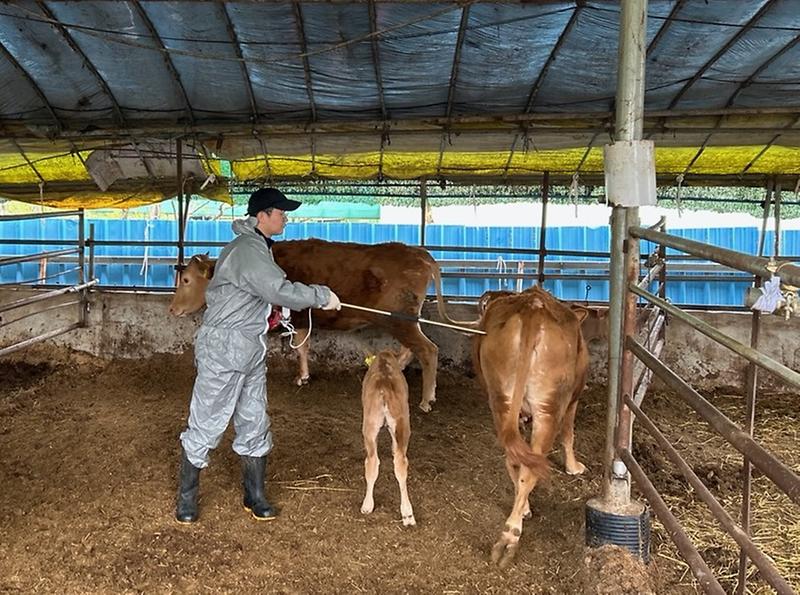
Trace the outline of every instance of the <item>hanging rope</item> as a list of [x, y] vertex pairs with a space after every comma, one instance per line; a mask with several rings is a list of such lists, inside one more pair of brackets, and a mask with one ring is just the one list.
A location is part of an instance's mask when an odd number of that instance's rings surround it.
[[676, 192], [676, 203], [678, 212], [678, 216], [681, 217], [682, 215], [682, 200], [681, 202], [682, 185], [684, 181], [684, 174], [679, 174], [676, 178], [677, 187]]
[[575, 212], [575, 217], [578, 218], [578, 207], [579, 177], [579, 173], [575, 172], [572, 177], [570, 185], [568, 194], [570, 201], [574, 204]]
[[[507, 266], [505, 261], [502, 256], [498, 256], [496, 262], [496, 271], [501, 274], [505, 274], [507, 271]], [[498, 277], [498, 290], [502, 290], [502, 286], [503, 280], [501, 277]]]

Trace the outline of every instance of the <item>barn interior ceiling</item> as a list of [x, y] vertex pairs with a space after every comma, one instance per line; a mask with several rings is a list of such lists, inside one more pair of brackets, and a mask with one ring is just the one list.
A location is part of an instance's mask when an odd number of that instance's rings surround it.
[[[420, 0], [318, 1], [22, 1], [0, 4], [0, 178], [0, 196], [57, 206], [134, 206], [176, 195], [179, 151], [185, 191], [229, 201], [228, 181], [443, 179], [479, 183], [531, 183], [550, 170], [552, 182], [568, 182], [577, 173], [586, 184], [603, 182], [602, 146], [612, 140], [620, 5], [614, 1], [424, 1]], [[649, 0], [644, 135], [656, 142], [656, 165], [660, 183], [763, 185], [768, 177], [778, 177], [794, 188], [800, 167], [800, 0], [709, 2], [705, 0]]]

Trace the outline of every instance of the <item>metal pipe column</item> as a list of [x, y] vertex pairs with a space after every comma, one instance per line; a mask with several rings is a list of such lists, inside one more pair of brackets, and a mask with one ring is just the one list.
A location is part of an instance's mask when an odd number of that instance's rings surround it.
[[[626, 298], [626, 273], [624, 247], [627, 235], [628, 217], [638, 220], [638, 209], [613, 206], [611, 218], [611, 243], [609, 325], [608, 413], [605, 457], [604, 498], [611, 503], [624, 506], [630, 502], [630, 478], [621, 460], [615, 458], [614, 438], [618, 420], [617, 416], [620, 406], [620, 383], [622, 352], [623, 314]], [[643, 133], [647, 0], [623, 0], [621, 8], [616, 111], [615, 141], [641, 140]]]
[[549, 171], [545, 171], [543, 175], [541, 191], [542, 199], [542, 207], [540, 231], [538, 264], [537, 271], [537, 281], [539, 286], [543, 287], [545, 277], [544, 272], [546, 253], [546, 235], [547, 209], [549, 198]]

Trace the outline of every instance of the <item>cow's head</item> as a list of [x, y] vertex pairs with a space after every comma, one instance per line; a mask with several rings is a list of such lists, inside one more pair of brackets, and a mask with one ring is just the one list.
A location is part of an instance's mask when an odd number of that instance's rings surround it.
[[365, 363], [370, 368], [376, 359], [380, 358], [399, 370], [404, 370], [414, 356], [413, 352], [408, 347], [402, 346], [396, 350], [391, 350], [387, 349], [382, 351], [377, 354], [370, 354], [365, 357]]
[[577, 304], [569, 304], [570, 309], [575, 313], [581, 323], [581, 329], [584, 340], [588, 343], [595, 339], [599, 339], [607, 341], [609, 333], [608, 330], [608, 306], [584, 306]]
[[214, 272], [215, 261], [209, 258], [208, 254], [193, 255], [186, 267], [179, 273], [175, 294], [169, 306], [169, 312], [176, 316], [184, 316], [200, 310], [205, 304], [205, 291]]

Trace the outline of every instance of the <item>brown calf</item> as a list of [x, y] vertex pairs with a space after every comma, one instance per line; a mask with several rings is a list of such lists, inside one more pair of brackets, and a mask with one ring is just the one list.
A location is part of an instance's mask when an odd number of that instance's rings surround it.
[[406, 485], [408, 469], [408, 460], [406, 454], [410, 436], [410, 426], [407, 382], [403, 374], [403, 370], [413, 356], [411, 351], [404, 347], [398, 352], [387, 350], [380, 352], [371, 363], [362, 383], [362, 394], [363, 416], [362, 430], [366, 455], [365, 464], [366, 494], [361, 507], [361, 513], [370, 514], [374, 507], [373, 492], [379, 469], [379, 461], [377, 453], [377, 437], [382, 427], [386, 425], [392, 437], [394, 470], [400, 489], [401, 504], [400, 508], [403, 526], [412, 526], [416, 524]]
[[[492, 548], [492, 561], [504, 568], [511, 562], [519, 546], [523, 517], [530, 517], [528, 497], [538, 481], [548, 473], [547, 455], [560, 432], [567, 474], [581, 474], [586, 468], [576, 459], [574, 451], [574, 423], [578, 397], [584, 386], [588, 365], [588, 352], [581, 331], [581, 323], [588, 313], [582, 306], [572, 309], [536, 286], [519, 294], [494, 296], [486, 301], [481, 327], [487, 334], [475, 339], [473, 357], [477, 374], [487, 394], [498, 437], [506, 453], [506, 466], [515, 488], [514, 506], [499, 539]], [[533, 416], [530, 447], [524, 440], [518, 428], [520, 412]]]

